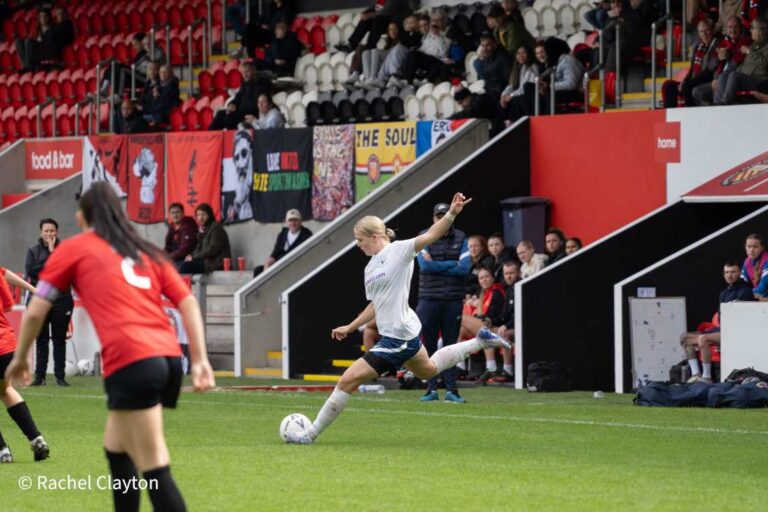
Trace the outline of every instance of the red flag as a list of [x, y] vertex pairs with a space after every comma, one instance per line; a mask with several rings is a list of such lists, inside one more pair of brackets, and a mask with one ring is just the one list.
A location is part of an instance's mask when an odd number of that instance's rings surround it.
[[147, 134], [143, 135], [130, 135], [128, 149], [129, 160], [127, 213], [130, 219], [136, 222], [145, 224], [158, 223], [164, 221], [164, 151], [163, 134]]
[[221, 220], [221, 175], [223, 140], [223, 131], [199, 132], [171, 133], [167, 135], [168, 163], [168, 173], [167, 186], [169, 203], [178, 202], [184, 205], [186, 215], [193, 216], [195, 207], [202, 203], [208, 203], [212, 208], [216, 219]]

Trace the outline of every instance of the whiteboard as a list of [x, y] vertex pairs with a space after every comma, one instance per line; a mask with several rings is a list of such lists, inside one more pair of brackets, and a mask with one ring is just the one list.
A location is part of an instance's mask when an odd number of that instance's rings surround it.
[[633, 386], [637, 388], [653, 381], [669, 381], [669, 368], [684, 359], [685, 354], [680, 345], [680, 335], [686, 331], [686, 297], [640, 298], [629, 297], [630, 334], [632, 361]]

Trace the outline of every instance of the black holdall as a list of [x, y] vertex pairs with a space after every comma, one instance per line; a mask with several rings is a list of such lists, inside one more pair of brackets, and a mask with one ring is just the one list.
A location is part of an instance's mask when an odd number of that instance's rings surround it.
[[547, 392], [570, 391], [570, 373], [568, 369], [558, 361], [545, 361], [543, 362], [536, 362], [529, 364], [527, 376], [527, 388], [529, 392]]
[[676, 384], [682, 384], [686, 383], [691, 376], [691, 372], [689, 363], [686, 359], [670, 367], [669, 374], [669, 382]]

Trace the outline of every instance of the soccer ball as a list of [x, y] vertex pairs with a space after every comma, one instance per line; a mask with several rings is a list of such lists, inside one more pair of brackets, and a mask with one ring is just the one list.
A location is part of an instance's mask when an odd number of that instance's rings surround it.
[[77, 364], [72, 361], [68, 360], [65, 363], [65, 375], [68, 377], [78, 376], [79, 372]]
[[299, 413], [294, 413], [285, 417], [280, 424], [279, 434], [282, 439], [287, 442], [286, 434], [289, 432], [295, 432], [308, 429], [312, 423], [307, 416]]
[[79, 375], [84, 376], [89, 376], [93, 375], [93, 362], [88, 359], [83, 359], [77, 362], [77, 366]]

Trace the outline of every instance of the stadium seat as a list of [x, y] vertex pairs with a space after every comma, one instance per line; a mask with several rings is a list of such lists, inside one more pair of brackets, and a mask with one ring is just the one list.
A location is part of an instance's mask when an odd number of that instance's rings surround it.
[[322, 26], [316, 25], [311, 29], [310, 34], [310, 51], [318, 55], [324, 53], [326, 50], [325, 29]]
[[213, 88], [216, 93], [223, 93], [227, 91], [227, 76], [224, 70], [220, 69], [214, 72], [212, 77], [213, 83]]
[[279, 106], [284, 105], [287, 97], [287, 93], [285, 91], [281, 91], [273, 95], [272, 99], [274, 104], [279, 107]]
[[558, 16], [560, 28], [559, 36], [570, 36], [577, 33], [580, 24], [575, 11], [570, 5], [566, 4], [559, 7], [558, 12]]
[[197, 102], [198, 101], [194, 98], [188, 98], [182, 102], [180, 106], [182, 113], [187, 114], [185, 113], [189, 110], [194, 110]]
[[242, 75], [240, 71], [235, 69], [236, 70], [230, 70], [227, 74], [227, 88], [232, 89], [237, 89], [241, 86], [242, 80]]
[[306, 113], [304, 104], [300, 102], [293, 105], [290, 109], [290, 118], [292, 119], [294, 127], [302, 127], [306, 126]]
[[581, 30], [590, 32], [596, 29], [586, 20], [584, 16], [587, 11], [593, 9], [593, 6], [588, 3], [582, 3], [576, 7], [576, 19], [579, 21]]
[[329, 91], [334, 90], [337, 85], [334, 78], [334, 71], [329, 63], [325, 63], [320, 66], [318, 70], [318, 91]]
[[285, 105], [289, 108], [292, 108], [295, 103], [300, 103], [303, 95], [302, 91], [294, 91], [286, 97]]
[[213, 78], [210, 72], [206, 70], [202, 70], [198, 76], [198, 81], [199, 93], [204, 96], [212, 95], [214, 91], [213, 82]]
[[309, 33], [306, 29], [302, 28], [300, 28], [295, 31], [296, 36], [302, 44], [306, 46], [310, 46], [311, 40], [310, 42], [310, 37]]
[[420, 118], [420, 110], [419, 99], [414, 95], [410, 95], [405, 99], [404, 103], [404, 107], [406, 120], [413, 121], [418, 121]]
[[433, 84], [428, 82], [419, 87], [419, 88], [416, 92], [416, 97], [420, 99], [428, 95], [431, 95], [433, 91], [434, 86]]
[[586, 35], [584, 31], [579, 31], [574, 34], [568, 38], [567, 42], [572, 51], [573, 51], [577, 44], [581, 44], [585, 42]]
[[199, 124], [202, 130], [207, 130], [213, 120], [214, 115], [212, 109], [209, 107], [203, 107], [199, 112]]
[[524, 22], [526, 28], [531, 34], [535, 38], [540, 36], [539, 25], [540, 27], [539, 17], [538, 12], [531, 8], [523, 9], [522, 14]]
[[465, 57], [464, 61], [466, 73], [466, 78], [468, 83], [472, 83], [478, 80], [476, 71], [474, 65], [474, 61], [478, 59], [478, 54], [475, 52], [469, 52]]
[[438, 106], [437, 101], [434, 96], [428, 95], [420, 98], [419, 100], [421, 119], [426, 120], [432, 120], [437, 119], [438, 110]]
[[227, 99], [225, 95], [220, 94], [213, 99], [210, 104], [210, 108], [215, 112], [219, 109], [224, 108], [226, 100]]
[[540, 36], [545, 38], [548, 37], [552, 37], [558, 35], [559, 30], [558, 13], [552, 6], [545, 6], [540, 10], [539, 17], [541, 27]]
[[356, 121], [354, 122], [372, 122], [373, 120], [371, 109], [371, 105], [364, 99], [358, 99], [353, 105], [354, 117]]
[[187, 130], [191, 131], [195, 131], [201, 128], [200, 124], [199, 115], [197, 111], [193, 108], [188, 110], [184, 114], [184, 121]]
[[309, 65], [305, 67], [304, 76], [304, 90], [308, 92], [308, 91], [317, 90], [319, 78], [318, 73], [318, 69], [313, 65]]
[[182, 113], [180, 109], [177, 107], [171, 110], [169, 114], [169, 123], [172, 131], [182, 131], [185, 129], [184, 124], [184, 118]]
[[334, 48], [336, 45], [341, 43], [342, 33], [340, 27], [334, 24], [325, 28], [326, 34], [325, 34], [327, 46], [329, 48]]
[[548, 7], [552, 5], [552, 0], [535, 0], [532, 6], [533, 9], [540, 12], [542, 11], [544, 7]]

